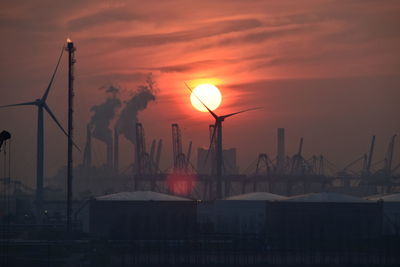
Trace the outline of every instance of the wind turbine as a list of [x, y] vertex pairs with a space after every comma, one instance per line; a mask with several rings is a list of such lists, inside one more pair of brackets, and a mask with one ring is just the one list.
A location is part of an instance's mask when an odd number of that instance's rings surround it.
[[35, 106], [38, 108], [37, 129], [37, 150], [36, 173], [36, 198], [37, 212], [38, 218], [40, 221], [43, 199], [43, 185], [44, 155], [44, 111], [46, 111], [61, 130], [64, 134], [68, 136], [68, 135], [49, 107], [46, 102], [52, 85], [56, 74], [64, 51], [64, 47], [63, 47], [56, 66], [49, 83], [42, 97], [31, 102], [27, 102], [15, 104], [7, 105], [0, 106], [0, 108], [12, 107], [19, 106]]
[[248, 109], [233, 113], [227, 114], [228, 115], [219, 116], [210, 109], [208, 107], [193, 91], [185, 82], [186, 87], [188, 88], [190, 92], [194, 94], [195, 96], [207, 110], [212, 116], [215, 120], [214, 128], [210, 142], [209, 152], [215, 138], [215, 134], [217, 136], [216, 143], [216, 165], [217, 183], [216, 194], [217, 199], [222, 199], [222, 171], [223, 165], [222, 142], [222, 123], [226, 118], [242, 113], [249, 111], [254, 110], [260, 109], [260, 107]]

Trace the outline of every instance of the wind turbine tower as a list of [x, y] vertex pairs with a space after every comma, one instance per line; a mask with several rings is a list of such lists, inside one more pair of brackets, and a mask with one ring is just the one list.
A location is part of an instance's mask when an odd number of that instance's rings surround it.
[[43, 210], [42, 211], [43, 203], [44, 165], [44, 111], [46, 111], [64, 134], [68, 136], [67, 132], [66, 132], [57, 119], [49, 107], [46, 102], [52, 85], [60, 63], [63, 53], [64, 48], [63, 48], [60, 55], [56, 66], [49, 83], [42, 97], [34, 101], [8, 105], [0, 106], [0, 108], [20, 106], [35, 106], [38, 108], [37, 119], [37, 150], [36, 173], [36, 193], [35, 200], [37, 217], [39, 222], [41, 221]]
[[218, 199], [223, 199], [222, 186], [222, 175], [223, 163], [222, 130], [222, 123], [226, 118], [242, 113], [253, 110], [259, 109], [261, 108], [253, 108], [221, 116], [219, 116], [210, 109], [193, 91], [185, 82], [186, 87], [188, 88], [190, 92], [194, 94], [195, 96], [207, 110], [215, 120], [214, 128], [211, 139], [209, 151], [210, 151], [212, 145], [216, 135], [216, 179], [217, 177], [216, 198]]

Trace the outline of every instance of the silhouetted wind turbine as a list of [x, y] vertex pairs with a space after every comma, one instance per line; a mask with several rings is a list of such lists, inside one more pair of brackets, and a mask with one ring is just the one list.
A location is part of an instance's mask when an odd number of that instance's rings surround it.
[[[47, 104], [46, 101], [52, 85], [60, 63], [63, 54], [64, 48], [63, 47], [56, 66], [49, 83], [42, 97], [34, 101], [8, 105], [0, 106], [0, 108], [20, 106], [37, 106], [38, 110], [37, 129], [37, 151], [36, 174], [36, 202], [38, 215], [40, 216], [41, 212], [43, 200], [43, 185], [44, 155], [44, 110], [48, 113], [53, 120], [65, 135], [69, 136], [68, 135]], [[40, 217], [38, 218], [40, 221]]]
[[210, 142], [210, 146], [209, 151], [210, 151], [212, 145], [216, 134], [217, 135], [216, 148], [216, 163], [217, 185], [217, 191], [216, 189], [217, 199], [222, 199], [222, 169], [223, 165], [222, 142], [222, 123], [226, 118], [242, 113], [249, 111], [254, 110], [260, 109], [260, 107], [248, 109], [233, 113], [227, 114], [228, 115], [219, 116], [210, 109], [208, 107], [193, 91], [185, 82], [186, 86], [189, 90], [196, 97], [212, 116], [215, 120], [214, 128]]

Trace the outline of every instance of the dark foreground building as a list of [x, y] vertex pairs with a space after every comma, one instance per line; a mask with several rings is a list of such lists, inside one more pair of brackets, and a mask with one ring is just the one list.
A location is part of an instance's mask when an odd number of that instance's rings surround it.
[[92, 237], [116, 240], [153, 240], [176, 239], [185, 239], [194, 235], [196, 228], [196, 202], [184, 198], [148, 191], [139, 191], [135, 192], [124, 192], [100, 197], [93, 199], [90, 203], [90, 233]]
[[382, 229], [382, 205], [379, 203], [369, 203], [355, 202], [351, 203], [337, 202], [285, 202], [268, 203], [266, 206], [266, 234], [267, 242], [271, 247], [283, 249], [315, 249], [320, 250], [339, 249], [341, 250], [363, 248], [373, 248], [377, 245], [374, 242], [381, 237]]
[[1, 266], [188, 266], [316, 266], [338, 267], [367, 266], [400, 266], [400, 238], [397, 231], [385, 231], [389, 218], [391, 223], [397, 215], [392, 205], [384, 212], [383, 201], [369, 201], [349, 196], [333, 193], [318, 193], [288, 198], [261, 192], [237, 196], [224, 200], [201, 202], [154, 192], [126, 192], [98, 197], [88, 202], [86, 216], [81, 216], [89, 221], [80, 225], [88, 225], [87, 233], [77, 231], [66, 236], [56, 234], [50, 225], [46, 226], [46, 235], [40, 234], [38, 238], [9, 239], [2, 243], [1, 258]]

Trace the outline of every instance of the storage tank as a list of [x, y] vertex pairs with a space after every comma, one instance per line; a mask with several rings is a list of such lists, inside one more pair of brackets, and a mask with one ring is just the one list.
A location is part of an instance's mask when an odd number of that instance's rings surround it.
[[357, 197], [330, 192], [321, 192], [291, 197], [283, 201], [268, 203], [266, 213], [267, 218], [266, 237], [276, 247], [289, 249], [301, 249], [310, 248], [329, 249], [349, 246], [356, 247], [368, 243], [367, 241], [372, 240], [380, 236], [381, 232], [381, 215], [382, 207], [377, 203], [362, 199]]
[[224, 200], [220, 200], [205, 202], [200, 202], [198, 205], [198, 218], [199, 226], [202, 232], [222, 234], [240, 234], [244, 235], [255, 234], [260, 234], [265, 232], [265, 224], [266, 218], [265, 214], [266, 210], [266, 202], [283, 200], [286, 197], [265, 192], [254, 192], [247, 194], [239, 195], [230, 197]]
[[93, 236], [103, 238], [116, 240], [121, 239], [139, 240], [146, 239], [184, 239], [194, 234], [196, 227], [196, 202], [186, 198], [148, 191], [137, 191], [135, 192], [124, 192], [97, 197], [90, 202], [90, 232]]

